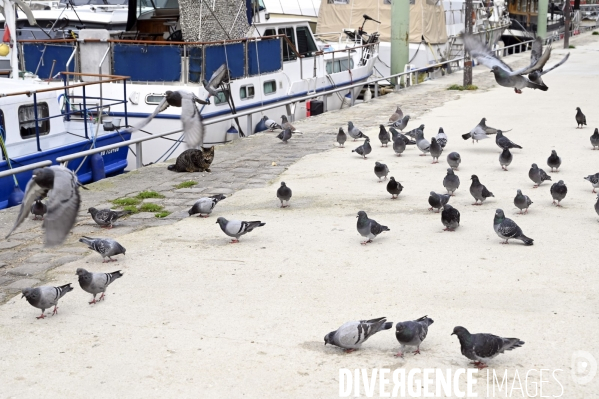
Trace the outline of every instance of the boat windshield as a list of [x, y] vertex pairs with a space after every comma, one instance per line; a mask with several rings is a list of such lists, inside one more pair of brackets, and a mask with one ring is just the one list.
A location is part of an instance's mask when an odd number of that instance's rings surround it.
[[178, 0], [139, 0], [138, 7], [140, 10], [144, 8], [163, 9], [179, 9]]
[[128, 0], [60, 0], [60, 3], [66, 5], [80, 6], [87, 5], [128, 5]]

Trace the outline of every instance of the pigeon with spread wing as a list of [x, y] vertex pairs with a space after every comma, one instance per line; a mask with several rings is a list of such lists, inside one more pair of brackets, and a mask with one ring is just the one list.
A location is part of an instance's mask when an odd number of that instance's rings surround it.
[[[560, 62], [545, 70], [542, 68], [530, 73], [528, 76], [529, 80], [534, 83], [542, 86], [547, 87], [544, 83], [541, 77], [542, 76], [565, 63], [568, 59], [570, 54], [569, 52]], [[537, 37], [532, 45], [531, 56], [531, 65], [536, 64], [543, 54], [542, 51], [542, 47], [543, 43], [541, 38]]]

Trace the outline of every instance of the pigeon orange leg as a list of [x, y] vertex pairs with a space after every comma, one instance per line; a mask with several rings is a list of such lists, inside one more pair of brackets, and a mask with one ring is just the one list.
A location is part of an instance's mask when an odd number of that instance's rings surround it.
[[398, 357], [402, 357], [403, 359], [404, 355], [400, 350], [398, 353], [393, 356]]
[[55, 307], [53, 310], [52, 316], [53, 314], [53, 317], [56, 313], [57, 315], [57, 313], [58, 308], [56, 304]]
[[105, 297], [104, 292], [102, 292], [101, 296], [98, 300], [98, 302], [104, 299]]
[[362, 242], [361, 241], [361, 245], [365, 245], [369, 243], [372, 243], [372, 240], [369, 239], [369, 240]]
[[347, 353], [351, 353], [356, 350], [354, 349], [345, 349], [344, 352]]
[[230, 241], [231, 244], [238, 243], [239, 243], [239, 240], [237, 239], [232, 239], [234, 240]]
[[420, 347], [417, 347], [416, 351], [413, 352], [414, 355], [419, 354], [421, 354], [419, 348]]
[[46, 317], [44, 313], [43, 313], [39, 316], [35, 318], [37, 319], [44, 319]]

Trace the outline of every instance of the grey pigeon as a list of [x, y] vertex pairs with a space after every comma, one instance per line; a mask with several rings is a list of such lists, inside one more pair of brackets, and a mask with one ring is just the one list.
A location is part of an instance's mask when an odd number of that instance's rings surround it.
[[599, 188], [599, 173], [597, 173], [593, 175], [588, 175], [588, 176], [583, 178], [588, 181], [592, 184], [593, 189], [592, 192], [592, 193], [596, 193], [595, 189], [598, 188]]
[[[562, 65], [568, 60], [570, 53], [568, 53], [560, 62], [545, 70], [542, 68], [533, 72], [528, 75], [528, 79], [532, 82], [539, 85], [546, 87], [541, 77], [543, 75]], [[531, 56], [531, 64], [535, 64], [542, 56], [542, 49], [543, 41], [541, 37], [537, 37], [532, 45]]]
[[34, 216], [34, 220], [36, 220], [39, 215], [43, 221], [44, 216], [47, 212], [47, 206], [40, 199], [36, 199], [34, 203], [31, 207], [30, 211]]
[[[79, 283], [82, 289], [87, 292], [93, 294], [93, 299], [89, 303], [90, 305], [98, 302], [105, 298], [105, 292], [107, 287], [115, 280], [123, 276], [123, 274], [120, 270], [110, 273], [97, 273], [89, 272], [81, 267], [76, 270], [76, 274], [78, 277]], [[96, 295], [101, 293], [100, 297], [96, 302]]]
[[391, 124], [391, 126], [392, 126], [399, 129], [401, 131], [402, 131], [406, 128], [408, 123], [410, 119], [410, 117], [409, 115], [405, 115], [404, 117], [399, 120], [398, 120]]
[[459, 227], [460, 219], [460, 212], [449, 204], [445, 204], [441, 213], [441, 219], [442, 223], [445, 227], [444, 231], [454, 231]]
[[521, 90], [526, 87], [546, 91], [548, 86], [537, 84], [532, 82], [522, 75], [526, 75], [536, 71], [542, 68], [550, 57], [552, 47], [548, 47], [535, 63], [515, 71], [509, 66], [499, 59], [496, 55], [487, 45], [471, 34], [463, 34], [464, 49], [480, 63], [490, 68], [495, 77], [496, 82], [501, 86], [513, 88], [516, 93], [521, 94]]
[[556, 173], [558, 170], [562, 162], [560, 157], [557, 154], [555, 150], [552, 150], [552, 154], [548, 157], [547, 162], [548, 166], [551, 168], [551, 172], [554, 172], [554, 168]]
[[280, 200], [281, 204], [281, 208], [289, 207], [289, 202], [292, 195], [292, 190], [288, 187], [287, 187], [285, 182], [281, 182], [281, 184], [277, 191], [277, 198]]
[[405, 135], [415, 139], [417, 138], [419, 132], [424, 132], [425, 126], [426, 125], [422, 124], [417, 128], [412, 130], [405, 133]]
[[47, 247], [59, 245], [63, 242], [75, 223], [80, 204], [79, 183], [75, 174], [70, 170], [61, 166], [52, 166], [34, 170], [31, 178], [26, 187], [19, 213], [14, 225], [6, 237], [7, 239], [29, 214], [34, 201], [38, 198], [48, 196], [47, 207], [48, 211], [42, 226], [45, 228], [45, 241]]
[[440, 145], [435, 137], [433, 137], [432, 139], [431, 137], [431, 142], [429, 148], [430, 153], [433, 159], [433, 164], [438, 163], [438, 159], [441, 155], [443, 150], [442, 146]]
[[597, 214], [599, 215], [599, 194], [597, 197], [597, 200], [594, 206], [594, 208]]
[[443, 180], [443, 185], [451, 196], [453, 196], [455, 192], [459, 187], [460, 183], [459, 177], [455, 174], [452, 168], [448, 168], [447, 170], [447, 174]]
[[368, 136], [364, 135], [358, 128], [353, 125], [353, 122], [349, 121], [351, 122], [348, 122], [348, 133], [353, 139], [353, 141], [355, 141], [359, 138], [368, 138]]
[[282, 115], [281, 118], [282, 121], [281, 126], [282, 129], [285, 130], [289, 129], [292, 132], [296, 132], [296, 128], [290, 123], [289, 122], [286, 115]]
[[498, 129], [490, 127], [486, 125], [486, 118], [483, 117], [477, 126], [476, 126], [468, 133], [462, 135], [462, 139], [466, 140], [472, 137], [473, 145], [476, 139], [476, 143], [477, 141], [489, 138], [488, 135], [497, 134]]
[[505, 171], [509, 170], [507, 168], [511, 163], [513, 159], [513, 156], [509, 150], [509, 148], [505, 148], [502, 152], [499, 157], [499, 162], [503, 170]]
[[499, 237], [506, 240], [501, 244], [508, 244], [508, 239], [514, 239], [521, 240], [526, 245], [533, 245], [533, 239], [526, 237], [523, 233], [521, 229], [512, 219], [506, 218], [504, 213], [502, 209], [497, 209], [494, 217], [493, 226], [494, 230]]
[[[472, 175], [471, 178], [472, 182], [470, 187], [470, 191], [471, 195], [475, 198], [475, 203], [472, 205], [482, 205], [483, 201], [487, 198], [494, 197], [493, 193], [488, 190], [483, 184], [481, 184], [477, 175]], [[480, 204], [477, 202], [480, 201]]]
[[267, 116], [264, 116], [265, 119], [266, 117], [265, 124], [268, 128], [269, 131], [273, 131], [275, 129], [282, 129], [282, 128], [278, 123], [271, 119], [270, 118], [269, 120]]
[[42, 314], [35, 318], [40, 319], [45, 318], [45, 309], [55, 306], [52, 315], [57, 314], [57, 301], [67, 293], [73, 290], [70, 283], [65, 285], [57, 287], [49, 286], [42, 286], [34, 288], [24, 288], [22, 291], [22, 298], [25, 297], [29, 304], [42, 310]]
[[583, 125], [587, 125], [586, 121], [586, 117], [582, 112], [580, 108], [581, 107], [576, 107], [577, 112], [575, 117], [576, 119], [577, 124], [577, 128], [583, 128]]
[[406, 145], [405, 141], [400, 137], [399, 136], [393, 140], [393, 149], [397, 156], [401, 156], [401, 154], [405, 151]]
[[206, 91], [212, 96], [217, 96], [221, 84], [229, 80], [229, 71], [226, 66], [226, 64], [222, 64], [218, 69], [214, 71], [209, 81], [205, 79], [202, 80], [202, 83]]
[[535, 184], [532, 188], [537, 188], [542, 182], [547, 180], [551, 181], [551, 177], [543, 170], [538, 168], [537, 164], [532, 164], [530, 169], [529, 172], [529, 177]]
[[450, 167], [455, 170], [458, 170], [459, 166], [461, 162], [461, 157], [459, 153], [455, 152], [451, 152], [447, 157], [447, 161]]
[[448, 194], [440, 194], [436, 193], [432, 190], [429, 195], [428, 202], [431, 207], [427, 210], [432, 211], [433, 209], [437, 209], [438, 214], [439, 210], [443, 208], [443, 205], [447, 204], [451, 196]]
[[344, 349], [347, 354], [360, 348], [363, 343], [373, 335], [380, 331], [388, 330], [393, 327], [393, 322], [387, 322], [385, 317], [369, 320], [351, 321], [344, 324], [336, 330], [329, 333], [324, 337], [325, 345], [330, 344]]
[[292, 130], [288, 128], [286, 128], [280, 132], [277, 136], [277, 138], [281, 140], [284, 144], [288, 144], [288, 140], [292, 137]]
[[363, 211], [359, 211], [357, 215], [358, 220], [357, 223], [357, 229], [361, 236], [368, 238], [368, 240], [361, 242], [362, 246], [372, 242], [375, 237], [385, 231], [390, 231], [390, 229], [386, 226], [381, 225], [375, 221], [368, 218], [367, 214]]
[[403, 187], [400, 183], [396, 181], [394, 177], [393, 176], [389, 178], [389, 181], [387, 185], [387, 191], [392, 195], [392, 199], [396, 199], [403, 189]]
[[105, 209], [99, 210], [91, 206], [88, 210], [92, 217], [95, 222], [102, 227], [112, 228], [114, 223], [120, 218], [133, 213], [130, 211], [114, 211], [110, 209]]
[[388, 144], [391, 140], [390, 134], [387, 131], [384, 125], [381, 124], [380, 126], [380, 130], [379, 135], [378, 137], [381, 143], [381, 146], [388, 146]]
[[397, 340], [400, 344], [399, 352], [394, 356], [399, 357], [403, 357], [405, 352], [404, 348], [407, 346], [415, 346], [416, 350], [412, 354], [420, 354], [419, 347], [426, 337], [428, 332], [428, 328], [434, 321], [426, 316], [424, 316], [416, 320], [410, 321], [400, 322], [396, 324], [396, 330], [395, 335]]
[[391, 134], [392, 141], [395, 141], [398, 137], [404, 140], [405, 145], [414, 145], [417, 143], [416, 142], [412, 140], [407, 136], [399, 132], [395, 129], [391, 127], [389, 130]]
[[483, 333], [471, 334], [465, 327], [456, 326], [451, 335], [457, 335], [461, 346], [461, 353], [473, 362], [470, 362], [479, 368], [477, 369], [482, 369], [486, 367], [489, 360], [504, 352], [521, 346], [526, 343], [517, 338], [503, 338], [495, 335]]
[[[530, 198], [526, 195], [522, 194], [521, 190], [519, 189], [518, 188], [516, 197], [514, 199], [514, 204], [517, 208], [521, 209], [520, 210], [519, 214], [524, 214], [528, 212], [528, 210], [529, 206], [533, 203]], [[524, 210], [525, 208], [525, 212], [521, 212]]]
[[218, 194], [208, 197], [203, 197], [197, 200], [192, 207], [188, 211], [189, 216], [196, 214], [198, 214], [198, 217], [207, 218], [211, 214], [217, 203], [227, 198], [224, 194]]
[[[553, 184], [550, 189], [550, 192], [552, 196], [553, 200], [553, 204], [554, 204], [559, 207], [561, 207], [560, 203], [566, 196], [567, 192], [567, 188], [563, 180], [559, 180], [558, 182]], [[556, 203], [557, 200], [557, 205]]]
[[338, 143], [340, 148], [344, 148], [344, 144], [347, 140], [347, 136], [342, 127], [340, 127], [338, 133], [336, 137], [336, 139]]
[[367, 137], [363, 144], [356, 148], [357, 149], [352, 150], [352, 152], [355, 152], [363, 157], [363, 159], [366, 159], [366, 155], [368, 155], [372, 150], [372, 148], [370, 144], [370, 141]]
[[420, 156], [425, 156], [430, 150], [430, 143], [424, 138], [423, 133], [421, 130], [419, 130], [416, 139], [417, 147], [422, 151], [422, 155], [421, 153]]
[[381, 178], [385, 177], [384, 178], [385, 181], [389, 172], [389, 170], [386, 164], [381, 163], [377, 161], [376, 163], [375, 161], [374, 171], [375, 175], [379, 178], [378, 182], [381, 182]]
[[590, 141], [593, 147], [593, 151], [594, 149], [595, 151], [596, 147], [599, 147], [599, 129], [597, 128], [595, 128], [594, 133], [590, 137]]
[[401, 107], [397, 106], [395, 111], [389, 118], [389, 123], [392, 124], [403, 118], [403, 111], [399, 108]]
[[440, 127], [436, 137], [437, 142], [441, 145], [442, 148], [446, 148], [445, 147], [448, 141], [448, 138], [444, 131], [442, 127]]
[[[95, 238], [83, 236], [79, 241], [87, 245], [91, 249], [95, 251], [102, 256], [104, 263], [111, 261], [117, 261], [117, 259], [112, 259], [111, 256], [115, 256], [121, 254], [125, 255], [126, 249], [122, 246], [116, 241], [110, 238]], [[105, 259], [107, 256], [108, 260]]]
[[223, 217], [219, 217], [216, 223], [218, 223], [222, 231], [227, 235], [233, 238], [231, 243], [238, 243], [240, 236], [250, 232], [254, 229], [265, 225], [265, 223], [260, 221], [250, 221], [228, 220]]
[[522, 149], [522, 147], [514, 143], [506, 137], [503, 134], [501, 130], [497, 130], [496, 140], [496, 144], [502, 149], [509, 149], [513, 148]]

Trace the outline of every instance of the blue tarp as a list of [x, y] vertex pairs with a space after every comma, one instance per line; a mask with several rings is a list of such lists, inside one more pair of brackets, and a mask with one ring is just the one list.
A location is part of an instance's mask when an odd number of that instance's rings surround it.
[[209, 80], [215, 70], [216, 70], [223, 64], [227, 64], [230, 71], [230, 77], [233, 79], [243, 77], [245, 73], [244, 48], [244, 43], [234, 43], [234, 44], [207, 46], [205, 48], [205, 76], [206, 80]]
[[[52, 76], [66, 70], [66, 65], [75, 47], [71, 45], [45, 45], [41, 44], [25, 43], [23, 46], [25, 65], [26, 70], [34, 73], [37, 69], [37, 74], [40, 78], [45, 79], [49, 78], [52, 70]], [[71, 60], [68, 71], [73, 72], [75, 60]], [[53, 72], [52, 67], [54, 59], [56, 61]], [[43, 61], [40, 63], [40, 58]]]
[[189, 49], [189, 78], [188, 78], [190, 82], [198, 83], [201, 81], [202, 61], [202, 47], [193, 47]]
[[181, 75], [181, 54], [178, 46], [158, 45], [139, 45], [115, 44], [113, 53], [114, 57], [114, 74], [129, 76], [132, 81], [180, 81]]
[[281, 40], [283, 39], [275, 39], [255, 41], [250, 41], [247, 43], [248, 49], [248, 59], [249, 75], [252, 76], [264, 73], [273, 72], [282, 69]]

